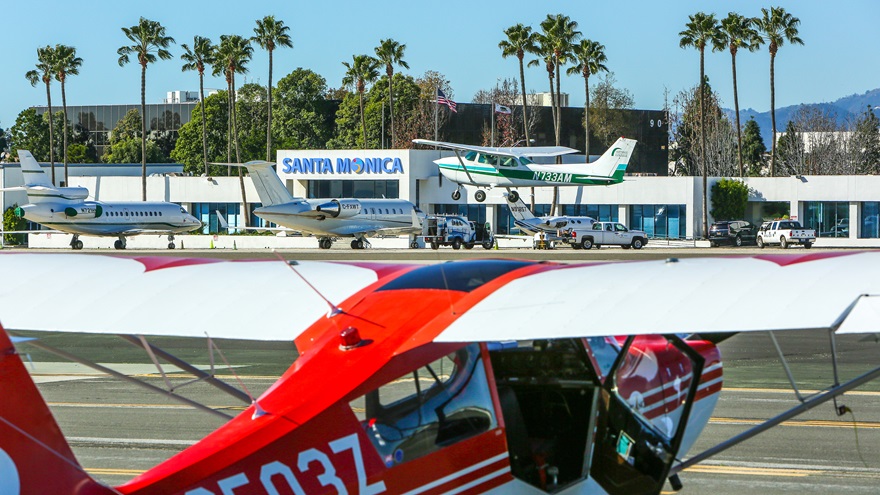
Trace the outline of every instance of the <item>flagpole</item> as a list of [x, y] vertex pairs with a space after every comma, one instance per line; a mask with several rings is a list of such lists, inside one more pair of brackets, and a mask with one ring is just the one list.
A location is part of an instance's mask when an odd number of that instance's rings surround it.
[[434, 140], [437, 141], [439, 140], [439, 122], [438, 118], [439, 114], [439, 85], [435, 91], [435, 111], [434, 115], [435, 125], [435, 131]]
[[490, 111], [491, 127], [491, 142], [490, 146], [495, 147], [495, 106], [494, 100], [491, 105]]

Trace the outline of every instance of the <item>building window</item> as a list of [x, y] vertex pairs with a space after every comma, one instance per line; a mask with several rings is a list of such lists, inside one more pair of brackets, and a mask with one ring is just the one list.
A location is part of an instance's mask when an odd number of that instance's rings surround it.
[[383, 198], [394, 199], [399, 198], [399, 180], [308, 180], [308, 198], [342, 198], [379, 199]]
[[812, 229], [816, 231], [818, 237], [849, 237], [849, 202], [804, 202], [804, 217], [802, 223], [805, 228]]
[[880, 238], [880, 232], [878, 232], [878, 220], [880, 220], [880, 202], [863, 202], [861, 205], [861, 225], [859, 237], [862, 238]]
[[632, 205], [630, 209], [628, 228], [635, 230], [643, 230], [651, 238], [661, 238], [680, 239], [686, 237], [686, 205]]

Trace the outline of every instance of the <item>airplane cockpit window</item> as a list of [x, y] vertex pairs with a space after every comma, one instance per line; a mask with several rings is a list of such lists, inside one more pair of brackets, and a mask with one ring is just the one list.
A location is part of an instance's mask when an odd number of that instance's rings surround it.
[[516, 159], [512, 157], [506, 156], [504, 157], [500, 157], [500, 165], [504, 167], [516, 167], [517, 165]]
[[464, 157], [464, 159], [470, 161], [474, 161], [475, 156], [476, 158], [477, 153], [473, 151], [469, 151], [471, 152], [466, 153]]
[[519, 157], [519, 160], [521, 164], [527, 166], [535, 162], [526, 157], [521, 157], [523, 156]]
[[455, 264], [439, 264], [429, 265], [412, 270], [392, 280], [376, 290], [378, 291], [412, 289], [440, 289], [470, 292], [495, 279], [509, 272], [532, 264], [533, 262], [509, 260], [482, 260], [465, 263]]
[[180, 213], [183, 214], [188, 214], [187, 210], [183, 207], [180, 207]]
[[491, 165], [495, 165], [497, 162], [497, 158], [495, 155], [481, 154], [480, 154], [478, 158], [478, 162], [481, 163], [485, 163]]
[[478, 344], [472, 344], [388, 383], [351, 402], [350, 406], [362, 424], [367, 436], [385, 464], [388, 468], [427, 455], [453, 444], [497, 427], [492, 400]]

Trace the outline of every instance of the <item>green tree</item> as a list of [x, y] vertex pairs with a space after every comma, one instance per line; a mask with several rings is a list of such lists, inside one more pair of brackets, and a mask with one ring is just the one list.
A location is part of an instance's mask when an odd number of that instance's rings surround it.
[[[205, 98], [204, 91], [204, 75], [206, 67], [214, 64], [214, 56], [215, 48], [210, 39], [205, 37], [198, 36], [194, 36], [193, 45], [191, 49], [186, 43], [181, 45], [184, 51], [180, 58], [185, 62], [182, 67], [182, 71], [197, 71], [199, 75], [200, 104], [204, 105]], [[202, 141], [204, 174], [208, 176], [208, 157], [205, 113], [201, 111], [201, 133]]]
[[395, 134], [394, 101], [393, 81], [394, 69], [395, 64], [409, 70], [408, 63], [403, 58], [406, 45], [391, 39], [380, 40], [380, 45], [375, 48], [376, 57], [379, 64], [384, 64], [385, 68], [386, 76], [389, 86], [388, 96], [390, 115], [391, 147], [396, 148], [400, 147], [397, 142]]
[[[193, 110], [192, 119], [181, 127], [179, 131], [179, 136], [174, 149], [171, 153], [171, 157], [174, 161], [184, 164], [184, 171], [195, 174], [202, 173], [205, 161], [209, 162], [207, 176], [215, 176], [228, 175], [231, 167], [219, 165], [211, 165], [210, 162], [228, 162], [227, 153], [228, 129], [228, 96], [225, 90], [209, 96], [202, 102], [196, 105]], [[200, 129], [203, 116], [206, 123], [204, 133], [207, 149], [207, 160], [205, 160], [202, 139], [203, 134]]]
[[260, 84], [248, 83], [241, 86], [237, 91], [236, 106], [236, 112], [238, 123], [238, 130], [241, 148], [242, 161], [262, 160], [265, 154], [267, 115], [268, 109], [265, 103], [267, 98], [267, 89]]
[[608, 72], [607, 67], [603, 64], [608, 60], [604, 52], [605, 47], [601, 43], [587, 39], [585, 39], [573, 47], [573, 55], [577, 61], [576, 65], [568, 69], [568, 75], [580, 74], [584, 77], [585, 85], [585, 115], [584, 119], [585, 131], [585, 148], [586, 160], [589, 161], [590, 149], [590, 143], [589, 136], [590, 132], [589, 121], [590, 98], [589, 77], [600, 72]]
[[284, 26], [283, 21], [276, 21], [274, 16], [266, 16], [261, 20], [257, 20], [257, 26], [254, 30], [255, 36], [250, 39], [255, 42], [262, 48], [268, 52], [269, 58], [269, 67], [267, 116], [266, 133], [266, 161], [271, 161], [272, 141], [272, 134], [273, 130], [272, 121], [272, 100], [273, 54], [274, 50], [278, 47], [293, 47], [292, 41], [288, 33], [290, 27]]
[[332, 137], [334, 113], [330, 104], [325, 97], [327, 90], [326, 80], [311, 70], [298, 68], [278, 81], [277, 87], [273, 90], [278, 106], [273, 124], [273, 134], [277, 137], [279, 147], [285, 149], [320, 149], [327, 146], [327, 141]]
[[[336, 135], [328, 141], [327, 147], [331, 149], [344, 149], [362, 147], [363, 133], [360, 116], [360, 95], [350, 92], [342, 101], [336, 113]], [[395, 104], [401, 111], [400, 115], [407, 114], [407, 119], [401, 119], [398, 134], [400, 140], [424, 136], [424, 134], [413, 135], [414, 120], [420, 115], [421, 89], [414, 79], [410, 76], [398, 73], [394, 75], [395, 80], [394, 85], [396, 95]], [[364, 121], [366, 125], [366, 141], [373, 144], [381, 139], [382, 108], [387, 105], [388, 87], [383, 76], [363, 96]], [[431, 108], [430, 127], [433, 132], [433, 108]]]
[[538, 37], [537, 33], [533, 32], [531, 27], [520, 23], [506, 29], [504, 33], [508, 38], [501, 41], [498, 46], [502, 51], [502, 57], [505, 58], [515, 55], [519, 63], [523, 115], [524, 133], [526, 146], [530, 146], [529, 126], [528, 117], [528, 108], [526, 96], [526, 89], [524, 77], [524, 58], [526, 53], [536, 54], [538, 51], [537, 41]]
[[17, 157], [17, 150], [29, 150], [38, 161], [45, 161], [50, 155], [48, 114], [38, 114], [35, 108], [31, 107], [19, 113], [14, 124], [10, 129], [9, 138], [9, 145], [10, 153], [13, 157]]
[[[143, 148], [143, 144], [141, 140], [137, 138], [125, 138], [116, 141], [108, 147], [103, 158], [104, 163], [137, 163], [142, 160]], [[146, 143], [146, 160], [151, 163], [161, 163], [166, 161], [161, 149], [154, 141], [148, 140]]]
[[[224, 74], [226, 78], [229, 101], [229, 115], [231, 134], [231, 140], [235, 143], [236, 161], [242, 164], [237, 123], [236, 106], [235, 73], [247, 73], [246, 65], [252, 58], [253, 50], [249, 40], [238, 35], [223, 35], [215, 53], [214, 75]], [[242, 201], [242, 209], [245, 226], [248, 227], [248, 209], [246, 197], [246, 192], [241, 167], [236, 167], [239, 178]]]
[[731, 11], [726, 18], [722, 19], [719, 28], [718, 37], [713, 39], [713, 51], [729, 50], [731, 56], [734, 100], [736, 120], [739, 174], [741, 178], [744, 173], [743, 165], [742, 138], [738, 100], [736, 60], [737, 51], [742, 48], [754, 53], [759, 47], [761, 42], [759, 34], [753, 27], [753, 20]]
[[[122, 30], [126, 37], [132, 44], [120, 47], [117, 51], [119, 57], [118, 62], [121, 67], [129, 63], [131, 55], [135, 55], [141, 68], [141, 115], [146, 116], [145, 105], [146, 73], [147, 65], [156, 62], [157, 57], [166, 60], [171, 59], [173, 55], [166, 49], [176, 41], [171, 37], [166, 35], [166, 30], [160, 23], [141, 17], [138, 24], [127, 28], [123, 27]], [[142, 119], [141, 138], [142, 190], [142, 200], [146, 202], [146, 188], [147, 139], [145, 117]]]
[[66, 99], [66, 80], [68, 76], [74, 76], [79, 74], [79, 70], [83, 62], [82, 58], [76, 56], [76, 50], [74, 47], [58, 44], [55, 47], [56, 54], [54, 67], [55, 75], [55, 79], [60, 82], [61, 86], [63, 110], [63, 145], [64, 179], [66, 185], [68, 182], [68, 125]]
[[89, 163], [92, 157], [89, 152], [87, 145], [80, 143], [71, 143], [67, 149], [67, 160], [72, 163]]
[[[19, 205], [16, 203], [6, 209], [3, 216], [3, 231], [20, 231], [25, 229], [27, 224], [25, 219], [15, 213]], [[12, 245], [23, 245], [26, 241], [26, 234], [4, 234], [4, 243]]]
[[110, 144], [124, 140], [141, 137], [142, 126], [143, 126], [140, 112], [135, 109], [131, 109], [118, 121], [116, 125], [110, 133]]
[[748, 174], [751, 176], [760, 176], [764, 165], [764, 155], [766, 152], [766, 146], [761, 135], [760, 128], [752, 116], [745, 124], [742, 134], [742, 140], [741, 151], [745, 164], [748, 165]]
[[[762, 43], [767, 43], [770, 57], [771, 126], [772, 124], [771, 136], [776, 136], [777, 129], [775, 115], [775, 58], [779, 48], [786, 43], [804, 45], [803, 41], [798, 35], [798, 27], [801, 21], [787, 12], [781, 7], [771, 7], [770, 9], [762, 8], [762, 16], [753, 20], [755, 28], [759, 31]], [[774, 138], [771, 149], [770, 175], [775, 176], [776, 141]]]
[[618, 87], [614, 72], [608, 72], [604, 77], [600, 77], [592, 89], [591, 106], [594, 111], [590, 113], [590, 127], [595, 137], [597, 137], [601, 148], [604, 149], [613, 144], [617, 137], [624, 135], [631, 125], [626, 119], [626, 113], [622, 110], [631, 109], [634, 105], [634, 99], [632, 93], [625, 88]]
[[553, 68], [556, 81], [556, 97], [553, 103], [556, 109], [555, 119], [556, 145], [560, 146], [561, 132], [561, 102], [559, 96], [561, 92], [560, 88], [561, 80], [560, 74], [561, 68], [571, 58], [574, 45], [581, 36], [581, 32], [577, 30], [578, 24], [567, 16], [560, 14], [553, 16], [548, 14], [545, 20], [541, 22], [543, 44], [548, 48], [552, 55]]
[[865, 112], [861, 115], [856, 123], [853, 135], [854, 146], [850, 146], [855, 150], [855, 160], [856, 170], [862, 174], [876, 174], [880, 173], [880, 121], [869, 105]]
[[743, 218], [748, 204], [748, 188], [742, 181], [727, 178], [723, 178], [712, 185], [712, 198], [711, 196], [712, 208], [711, 215], [716, 220], [731, 220]]
[[701, 140], [703, 162], [702, 169], [703, 202], [702, 215], [702, 231], [704, 239], [708, 235], [707, 174], [705, 131], [706, 127], [704, 107], [705, 101], [705, 76], [704, 57], [706, 45], [715, 44], [720, 38], [718, 23], [714, 15], [700, 12], [690, 16], [685, 30], [679, 33], [681, 48], [695, 47], [700, 53], [699, 97]]
[[363, 146], [367, 148], [367, 142], [366, 123], [364, 117], [364, 111], [363, 98], [366, 87], [366, 85], [375, 82], [379, 75], [378, 69], [379, 61], [367, 55], [355, 55], [351, 64], [344, 62], [341, 63], [347, 68], [341, 84], [347, 87], [354, 87], [358, 95], [359, 99], [360, 116], [363, 138]]
[[51, 99], [50, 84], [54, 74], [54, 70], [56, 63], [56, 52], [54, 48], [48, 45], [37, 49], [37, 54], [38, 62], [36, 65], [36, 69], [28, 71], [25, 76], [32, 86], [36, 86], [40, 82], [45, 83], [48, 109], [49, 129], [49, 140], [48, 144], [49, 158], [52, 165], [51, 179], [53, 184], [56, 184], [54, 161], [54, 153], [53, 116]]

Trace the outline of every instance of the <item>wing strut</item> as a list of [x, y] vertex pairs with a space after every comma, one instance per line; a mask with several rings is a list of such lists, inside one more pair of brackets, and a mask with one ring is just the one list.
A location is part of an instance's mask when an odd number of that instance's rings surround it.
[[470, 183], [471, 184], [476, 184], [470, 174], [469, 171], [464, 163], [464, 161], [460, 155], [460, 151], [457, 149], [454, 150], [454, 152], [467, 176]]
[[169, 391], [121, 373], [65, 351], [55, 348], [37, 340], [28, 343], [41, 349], [74, 362], [78, 363], [114, 377], [134, 384], [187, 405], [222, 418], [224, 420], [232, 419], [232, 416], [176, 394], [172, 391]]
[[790, 419], [810, 410], [851, 390], [880, 377], [880, 366], [843, 384], [832, 387], [805, 400], [800, 404], [758, 425], [672, 467], [669, 474], [671, 476], [757, 435]]

